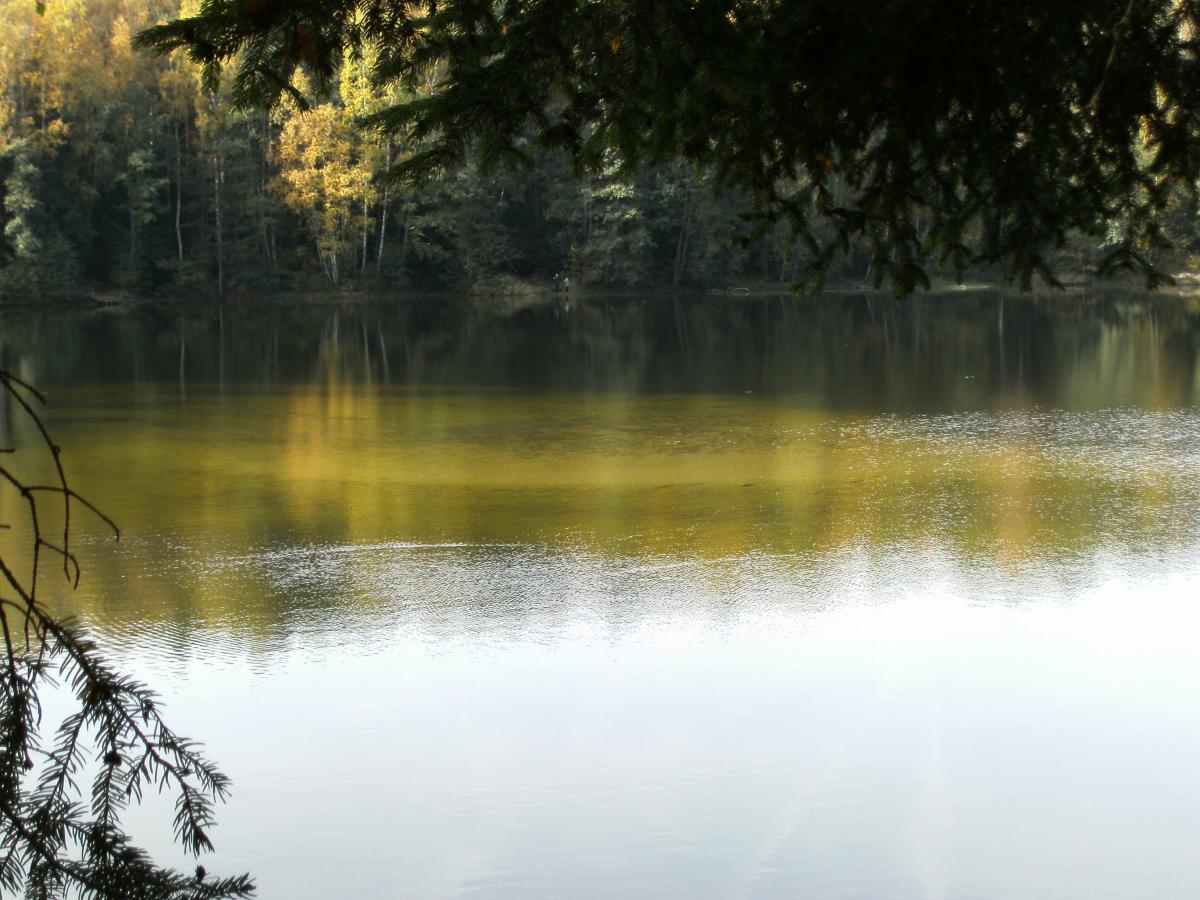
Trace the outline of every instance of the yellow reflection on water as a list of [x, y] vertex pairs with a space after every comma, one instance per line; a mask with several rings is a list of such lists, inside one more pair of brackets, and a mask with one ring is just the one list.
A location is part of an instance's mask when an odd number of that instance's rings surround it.
[[82, 603], [132, 604], [151, 618], [230, 618], [267, 628], [286, 601], [250, 568], [232, 571], [212, 560], [276, 547], [409, 543], [571, 547], [602, 555], [720, 560], [768, 554], [833, 554], [852, 547], [883, 554], [896, 547], [924, 547], [1016, 568], [1065, 554], [1168, 545], [1190, 540], [1184, 524], [1200, 505], [1192, 463], [1171, 449], [1196, 445], [1197, 418], [1193, 411], [1013, 411], [919, 416], [825, 411], [784, 398], [720, 395], [568, 394], [458, 390], [401, 390], [337, 383], [260, 393], [225, 394], [192, 386], [186, 396], [161, 388], [93, 388], [60, 395], [50, 417], [78, 487], [126, 527], [126, 543], [118, 553], [89, 549]]

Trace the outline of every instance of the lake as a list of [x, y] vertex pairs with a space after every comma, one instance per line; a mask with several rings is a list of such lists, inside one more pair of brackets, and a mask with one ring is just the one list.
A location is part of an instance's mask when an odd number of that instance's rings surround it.
[[[234, 781], [208, 869], [255, 873], [263, 899], [433, 897], [1193, 898], [1200, 886], [1200, 301], [1137, 295], [1022, 297], [965, 291], [898, 301], [880, 296], [583, 299], [531, 307], [441, 299], [381, 304], [170, 307], [48, 315], [8, 312], [0, 322], [0, 363], [48, 390], [48, 420], [75, 485], [123, 526], [118, 544], [95, 521], [75, 525], [84, 579], [60, 607], [81, 616], [120, 665], [158, 688], [178, 729], [201, 738]], [[137, 837], [172, 859], [165, 811], [152, 805], [130, 818]], [[0, 439], [22, 430], [9, 406], [0, 408]]]

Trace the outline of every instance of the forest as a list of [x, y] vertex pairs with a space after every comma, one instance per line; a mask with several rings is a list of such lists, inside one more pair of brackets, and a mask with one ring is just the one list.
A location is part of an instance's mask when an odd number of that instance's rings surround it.
[[[161, 55], [133, 48], [133, 37], [146, 27], [197, 11], [193, 0], [57, 0], [49, 4], [0, 0], [0, 218], [0, 297], [9, 301], [64, 300], [87, 295], [234, 297], [301, 291], [475, 291], [488, 293], [551, 285], [555, 275], [567, 274], [576, 285], [602, 289], [726, 289], [734, 285], [789, 286], [801, 278], [811, 252], [783, 222], [755, 222], [746, 215], [751, 200], [743, 191], [718, 189], [713, 173], [683, 160], [626, 168], [615, 153], [581, 177], [565, 154], [541, 149], [531, 165], [480, 167], [471, 157], [420, 185], [389, 178], [387, 173], [421, 148], [395, 132], [385, 137], [357, 126], [362, 118], [406, 99], [407, 86], [374, 87], [368, 75], [372, 59], [346, 55], [330, 88], [305, 112], [287, 101], [271, 110], [234, 111], [227, 84], [207, 91], [200, 67], [179, 54]], [[1196, 203], [1181, 193], [1161, 227], [1172, 246], [1154, 248], [1155, 262], [1172, 272], [1186, 267], [1196, 247]], [[1049, 249], [1060, 279], [1081, 280], [1104, 253], [1104, 241], [1081, 237]], [[874, 281], [871, 240], [863, 236], [845, 244], [827, 274], [854, 286]], [[982, 268], [970, 277], [988, 279], [1004, 274]], [[932, 274], [949, 279], [955, 274], [947, 265]]]
[[224, 295], [321, 289], [505, 290], [518, 279], [549, 284], [555, 273], [567, 273], [577, 282], [609, 287], [726, 285], [735, 281], [790, 281], [797, 261], [781, 230], [738, 247], [742, 197], [713, 195], [704, 178], [681, 164], [625, 175], [615, 163], [596, 176], [577, 181], [565, 159], [548, 156], [534, 167], [484, 173], [470, 164], [418, 188], [390, 184], [384, 174], [410, 149], [401, 142], [375, 140], [353, 124], [387, 100], [367, 84], [364, 62], [344, 64], [335, 93], [305, 114], [286, 106], [271, 112], [232, 113], [225, 93], [205, 93], [197, 69], [177, 54], [166, 58], [130, 48], [138, 30], [181, 13], [179, 5], [141, 0], [63, 0], [38, 12], [30, 1], [0, 2], [0, 171], [4, 237], [0, 253], [0, 294], [9, 299], [68, 298], [86, 289], [146, 294]]

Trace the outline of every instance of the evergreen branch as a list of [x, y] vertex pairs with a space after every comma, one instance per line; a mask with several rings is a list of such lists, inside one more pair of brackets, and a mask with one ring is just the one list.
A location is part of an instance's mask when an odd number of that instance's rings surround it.
[[[68, 580], [77, 585], [82, 567], [70, 544], [70, 509], [76, 503], [93, 512], [120, 537], [114, 522], [68, 485], [58, 450], [30, 400], [44, 404], [45, 397], [20, 379], [0, 371], [0, 387], [14, 397], [54, 462], [57, 484], [28, 485], [10, 468], [0, 467], [0, 480], [26, 501], [33, 569], [26, 584], [1, 556], [0, 575], [14, 596], [0, 596], [0, 621], [5, 655], [0, 679], [0, 887], [15, 890], [23, 886], [27, 897], [59, 897], [70, 891], [83, 897], [113, 900], [142, 897], [181, 900], [252, 896], [255, 887], [248, 875], [210, 880], [201, 866], [194, 877], [156, 865], [144, 851], [132, 845], [118, 821], [130, 798], [140, 799], [147, 783], [176, 793], [175, 836], [193, 853], [211, 850], [214, 803], [227, 796], [229, 780], [199, 752], [198, 744], [173, 732], [160, 714], [157, 696], [145, 686], [111, 668], [93, 641], [71, 622], [51, 615], [36, 595], [41, 551], [60, 556]], [[77, 704], [58, 724], [53, 748], [41, 750], [39, 687], [54, 682], [48, 662], [55, 661]], [[44, 536], [36, 499], [39, 493], [58, 494], [64, 503], [65, 526], [60, 542]], [[100, 766], [91, 782], [90, 810], [81, 804], [79, 778], [90, 758]], [[17, 646], [10, 611], [20, 615], [25, 646]], [[32, 788], [25, 787], [25, 775], [35, 767], [34, 755], [44, 760]]]

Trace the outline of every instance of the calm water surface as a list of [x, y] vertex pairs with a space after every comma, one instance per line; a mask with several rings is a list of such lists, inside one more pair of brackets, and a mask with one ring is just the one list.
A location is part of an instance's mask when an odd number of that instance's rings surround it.
[[[598, 301], [520, 310], [440, 300], [406, 305], [148, 310], [0, 320], [0, 363], [51, 389], [50, 422], [77, 485], [125, 527], [117, 546], [97, 526], [80, 529], [84, 583], [62, 603], [88, 620], [117, 658], [164, 693], [180, 730], [202, 736], [236, 782], [209, 869], [254, 871], [263, 898], [434, 897], [1192, 898], [1200, 895], [1200, 410], [1200, 306], [1177, 298], [1027, 299], [968, 293], [900, 302], [878, 298]], [[149, 809], [135, 823], [157, 850], [162, 810]], [[17, 429], [11, 410], [0, 409], [0, 429]]]

